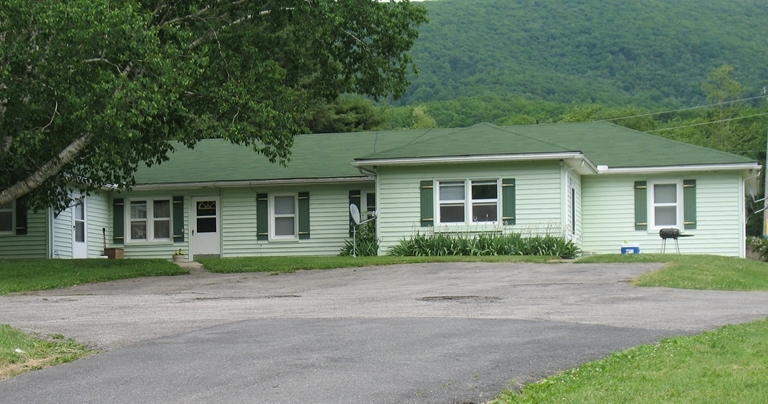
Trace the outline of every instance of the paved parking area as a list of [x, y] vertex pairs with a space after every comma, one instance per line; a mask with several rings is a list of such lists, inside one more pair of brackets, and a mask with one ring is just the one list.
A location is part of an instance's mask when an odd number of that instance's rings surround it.
[[16, 402], [54, 402], [63, 403], [134, 402], [205, 403], [209, 402], [428, 403], [480, 403], [491, 399], [510, 383], [524, 383], [634, 345], [654, 342], [666, 336], [687, 334], [768, 316], [768, 293], [703, 291], [632, 287], [627, 282], [637, 275], [658, 268], [661, 264], [556, 264], [455, 263], [406, 265], [300, 272], [275, 276], [264, 274], [212, 274], [202, 271], [189, 276], [134, 279], [0, 298], [0, 322], [44, 334], [60, 333], [106, 350], [100, 355], [0, 382], [0, 395]]

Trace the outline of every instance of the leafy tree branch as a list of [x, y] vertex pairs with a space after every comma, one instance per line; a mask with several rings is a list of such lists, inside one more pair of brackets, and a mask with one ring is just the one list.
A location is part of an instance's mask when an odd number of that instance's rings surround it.
[[312, 108], [337, 99], [340, 94], [360, 94], [376, 98], [403, 95], [414, 67], [409, 52], [418, 35], [418, 26], [426, 21], [426, 9], [407, 1], [383, 3], [373, 0], [129, 0], [118, 2], [98, 0], [6, 0], [0, 4], [0, 161], [0, 205], [29, 193], [31, 208], [67, 206], [71, 189], [97, 193], [106, 186], [129, 188], [134, 184], [133, 174], [140, 165], [161, 164], [176, 147], [193, 147], [201, 138], [218, 137], [249, 147], [273, 163], [288, 164], [294, 135], [307, 132]]

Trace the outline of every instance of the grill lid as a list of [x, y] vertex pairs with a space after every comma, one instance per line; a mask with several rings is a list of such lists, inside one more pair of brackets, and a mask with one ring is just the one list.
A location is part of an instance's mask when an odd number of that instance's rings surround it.
[[674, 238], [672, 239], [677, 239], [680, 235], [680, 230], [676, 228], [662, 228], [659, 232], [659, 236], [663, 239]]

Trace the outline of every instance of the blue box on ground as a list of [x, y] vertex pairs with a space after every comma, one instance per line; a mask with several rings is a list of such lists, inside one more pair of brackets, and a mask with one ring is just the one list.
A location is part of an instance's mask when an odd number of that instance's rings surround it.
[[640, 253], [640, 249], [639, 244], [622, 244], [621, 249], [621, 253], [622, 255], [629, 254], [638, 254]]

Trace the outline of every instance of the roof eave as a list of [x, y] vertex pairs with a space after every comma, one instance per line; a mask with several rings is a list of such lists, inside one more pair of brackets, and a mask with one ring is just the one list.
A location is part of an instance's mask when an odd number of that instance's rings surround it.
[[603, 165], [597, 165], [597, 174], [603, 175], [616, 174], [657, 174], [664, 173], [687, 172], [718, 171], [738, 171], [761, 170], [762, 166], [756, 162], [748, 163], [736, 163], [714, 164], [681, 165], [667, 166], [631, 167], [621, 167], [613, 168]]
[[234, 188], [264, 186], [299, 185], [308, 184], [327, 184], [372, 182], [376, 179], [371, 176], [358, 176], [354, 177], [311, 178], [276, 179], [262, 180], [228, 181], [187, 182], [175, 183], [139, 184], [132, 186], [133, 191], [140, 191], [164, 189], [189, 189], [212, 188]]
[[359, 168], [371, 168], [381, 166], [407, 166], [441, 164], [476, 163], [509, 162], [532, 161], [571, 160], [583, 161], [590, 172], [597, 173], [597, 168], [583, 153], [577, 152], [560, 152], [556, 153], [507, 154], [493, 155], [450, 156], [402, 158], [364, 159], [358, 159], [352, 162], [352, 165]]

